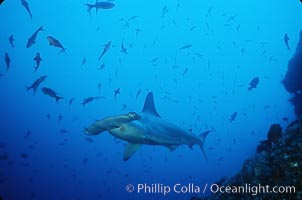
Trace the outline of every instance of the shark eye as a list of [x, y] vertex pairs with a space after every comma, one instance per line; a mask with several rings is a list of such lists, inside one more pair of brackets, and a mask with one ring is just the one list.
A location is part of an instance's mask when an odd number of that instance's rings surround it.
[[128, 115], [130, 118], [135, 119], [139, 119], [139, 117], [136, 112], [129, 112]]

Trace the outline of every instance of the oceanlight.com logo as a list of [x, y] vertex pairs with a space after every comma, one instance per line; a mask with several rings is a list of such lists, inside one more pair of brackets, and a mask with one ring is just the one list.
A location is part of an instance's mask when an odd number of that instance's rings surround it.
[[270, 187], [272, 186], [266, 185], [264, 186], [260, 184], [256, 185], [247, 184], [240, 186], [221, 186], [217, 184], [212, 184], [210, 187], [210, 191], [213, 193], [218, 193], [241, 194], [250, 194], [254, 196], [259, 194], [266, 193], [273, 193], [286, 194], [295, 193], [295, 186], [276, 186]]
[[147, 194], [161, 194], [165, 196], [171, 193], [180, 194], [205, 194], [206, 192], [210, 192], [214, 194], [218, 193], [235, 194], [249, 194], [253, 196], [263, 193], [275, 193], [286, 194], [295, 193], [295, 186], [272, 186], [266, 185], [264, 186], [260, 184], [256, 185], [247, 184], [240, 186], [229, 186], [214, 184], [210, 185], [206, 184], [202, 186], [192, 183], [184, 184], [177, 183], [173, 185], [168, 185], [157, 183], [151, 184], [143, 183], [139, 183], [135, 185], [129, 183], [125, 188], [128, 193]]

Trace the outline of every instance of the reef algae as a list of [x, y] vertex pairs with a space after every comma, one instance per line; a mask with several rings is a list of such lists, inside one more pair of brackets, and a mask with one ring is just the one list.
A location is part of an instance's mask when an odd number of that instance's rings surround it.
[[[273, 199], [302, 199], [302, 116], [299, 119], [291, 123], [283, 132], [281, 137], [267, 149], [256, 153], [249, 159], [245, 161], [240, 171], [233, 177], [227, 180], [217, 182], [217, 185], [224, 186], [250, 186], [249, 189], [253, 186], [268, 186], [268, 191], [252, 192], [254, 191], [236, 192], [223, 193], [217, 192], [205, 197], [192, 197], [191, 200], [215, 200], [222, 199], [226, 200], [243, 199], [247, 200], [252, 199], [264, 200]], [[272, 189], [276, 186], [277, 192], [273, 192]], [[288, 186], [294, 186], [290, 192]]]

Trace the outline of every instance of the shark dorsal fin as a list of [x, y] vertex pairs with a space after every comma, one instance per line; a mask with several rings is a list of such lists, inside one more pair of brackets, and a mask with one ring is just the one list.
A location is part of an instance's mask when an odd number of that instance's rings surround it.
[[144, 105], [142, 112], [151, 114], [155, 116], [159, 117], [161, 116], [157, 113], [154, 102], [154, 97], [152, 92], [149, 92], [146, 97]]

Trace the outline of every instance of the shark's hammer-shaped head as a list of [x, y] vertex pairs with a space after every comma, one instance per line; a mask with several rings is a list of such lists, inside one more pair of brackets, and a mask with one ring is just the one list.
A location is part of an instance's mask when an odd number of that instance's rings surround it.
[[113, 131], [118, 131], [118, 129], [122, 129], [123, 128], [123, 124], [131, 122], [131, 121], [140, 119], [140, 117], [137, 113], [133, 112], [129, 112], [128, 114], [124, 114], [115, 116], [107, 117], [97, 121], [85, 129], [85, 134], [88, 135], [97, 135], [105, 131], [107, 131], [111, 133]]

